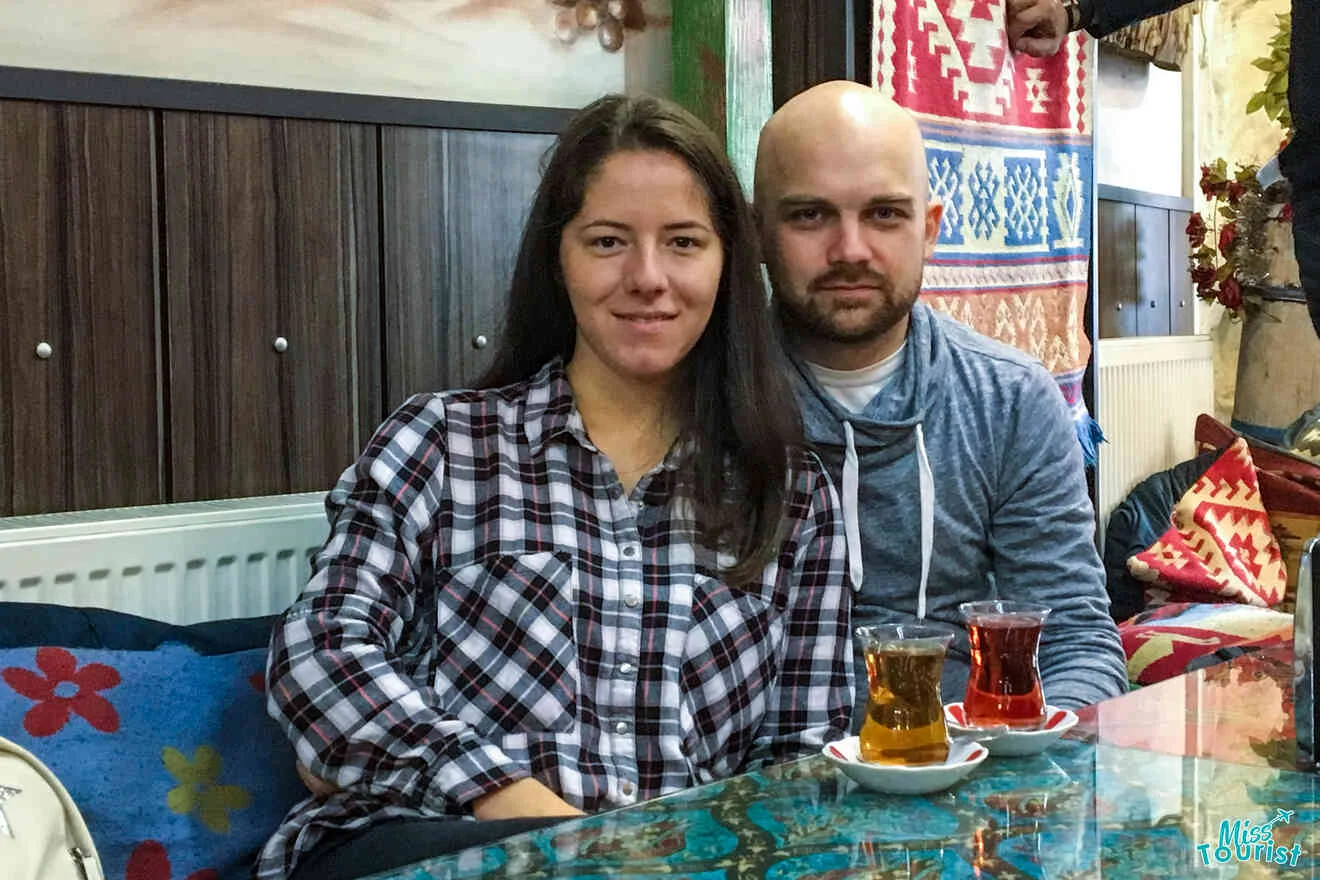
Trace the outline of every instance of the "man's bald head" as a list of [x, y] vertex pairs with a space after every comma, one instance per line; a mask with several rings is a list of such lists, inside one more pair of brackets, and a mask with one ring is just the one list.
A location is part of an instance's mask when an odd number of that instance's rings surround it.
[[917, 193], [924, 202], [929, 200], [925, 150], [918, 124], [909, 112], [875, 90], [851, 81], [830, 81], [810, 88], [793, 97], [774, 113], [763, 129], [759, 140], [754, 185], [756, 203], [772, 198], [790, 167], [802, 162], [812, 162], [822, 148], [840, 145], [898, 164], [910, 174]]
[[932, 254], [940, 233], [941, 207], [930, 200], [923, 138], [914, 117], [877, 92], [852, 82], [830, 82], [811, 88], [788, 101], [763, 128], [755, 171], [755, 205], [779, 313], [797, 349], [811, 362], [839, 369], [858, 369], [881, 360], [903, 343], [910, 313], [920, 291], [925, 260]]

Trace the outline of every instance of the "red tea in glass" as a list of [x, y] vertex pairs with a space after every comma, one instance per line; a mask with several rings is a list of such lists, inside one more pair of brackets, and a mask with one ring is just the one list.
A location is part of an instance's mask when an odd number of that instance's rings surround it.
[[1049, 608], [1037, 604], [994, 600], [961, 604], [960, 608], [967, 622], [971, 657], [969, 677], [964, 702], [964, 711], [969, 724], [976, 727], [1003, 725], [1013, 729], [1037, 729], [1044, 721], [1046, 708], [1038, 666], [1038, 651], [1040, 636]]
[[869, 688], [866, 714], [859, 735], [859, 753], [864, 762], [916, 765], [945, 762], [949, 752], [949, 742], [940, 693], [941, 672], [947, 648], [953, 634], [945, 629], [923, 624], [896, 624], [857, 628], [857, 633], [867, 666]]

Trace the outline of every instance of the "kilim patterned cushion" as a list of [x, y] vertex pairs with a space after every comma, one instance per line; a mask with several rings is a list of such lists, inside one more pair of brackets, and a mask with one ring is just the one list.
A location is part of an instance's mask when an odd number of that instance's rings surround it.
[[[1273, 448], [1254, 438], [1246, 437], [1255, 467], [1263, 502], [1269, 514], [1272, 533], [1280, 547], [1288, 574], [1288, 594], [1278, 609], [1291, 612], [1294, 607], [1297, 579], [1302, 549], [1312, 536], [1320, 535], [1320, 462], [1312, 463], [1303, 458]], [[1198, 450], [1226, 449], [1240, 436], [1230, 428], [1205, 413], [1196, 420], [1195, 435]]]
[[1243, 651], [1285, 644], [1292, 639], [1292, 616], [1277, 611], [1234, 604], [1212, 603], [1177, 603], [1163, 606], [1143, 613], [1118, 626], [1127, 659], [1127, 672], [1130, 683], [1148, 685], [1186, 672], [1191, 664], [1226, 659], [1235, 651]]
[[1152, 547], [1128, 560], [1128, 568], [1134, 577], [1152, 584], [1147, 600], [1148, 606], [1163, 601], [1203, 601], [1217, 599], [1268, 607], [1277, 605], [1284, 597], [1287, 577], [1280, 551], [1271, 531], [1268, 516], [1262, 502], [1252, 459], [1246, 441], [1239, 438], [1178, 501], [1171, 515], [1172, 525]]

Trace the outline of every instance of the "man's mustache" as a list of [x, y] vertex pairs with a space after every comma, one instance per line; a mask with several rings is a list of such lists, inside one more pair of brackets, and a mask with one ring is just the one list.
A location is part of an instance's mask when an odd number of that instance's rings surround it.
[[810, 282], [809, 289], [814, 291], [833, 286], [871, 286], [884, 290], [889, 290], [889, 282], [886, 277], [865, 269], [847, 268], [837, 268], [826, 272]]

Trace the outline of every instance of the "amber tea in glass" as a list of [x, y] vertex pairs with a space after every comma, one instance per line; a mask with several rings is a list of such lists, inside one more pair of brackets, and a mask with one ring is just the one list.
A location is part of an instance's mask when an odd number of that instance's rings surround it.
[[970, 651], [970, 669], [963, 710], [969, 724], [976, 727], [1004, 725], [1012, 729], [1036, 729], [1044, 722], [1046, 710], [1038, 664], [1038, 651], [1041, 632], [1050, 608], [1033, 603], [992, 600], [960, 604], [960, 609], [967, 623]]
[[942, 667], [952, 635], [947, 629], [927, 624], [894, 624], [858, 628], [856, 632], [866, 663], [869, 685], [866, 713], [859, 736], [859, 752], [862, 760], [877, 763], [915, 765], [944, 762], [949, 754], [949, 742], [940, 691]]

